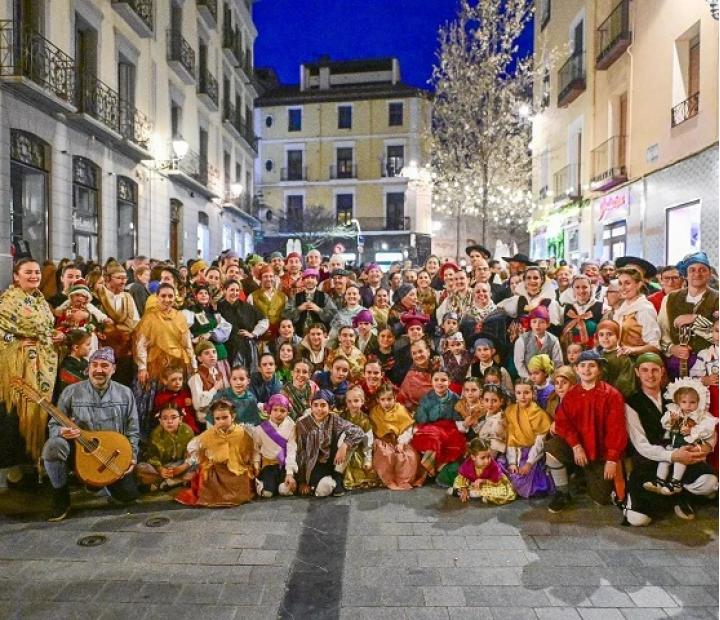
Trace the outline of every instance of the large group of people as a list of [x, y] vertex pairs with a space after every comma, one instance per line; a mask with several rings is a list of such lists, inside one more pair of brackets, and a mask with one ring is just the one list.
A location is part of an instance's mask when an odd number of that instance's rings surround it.
[[[56, 264], [25, 257], [14, 262], [12, 285], [0, 296], [0, 493], [9, 487], [34, 492], [27, 480], [48, 479], [53, 491], [50, 521], [66, 519], [71, 507], [70, 486], [87, 482], [71, 467], [76, 450], [93, 451], [82, 431], [113, 431], [127, 438], [133, 457], [116, 481], [93, 492], [106, 493], [110, 502], [133, 502], [142, 493], [171, 493], [175, 501], [191, 506], [233, 506], [278, 495], [338, 496], [352, 489], [382, 487], [400, 491], [434, 483], [464, 502], [503, 504], [522, 498], [547, 495], [550, 512], [565, 510], [581, 492], [599, 505], [616, 503], [628, 525], [646, 525], [663, 511], [691, 520], [699, 503], [717, 493], [718, 339], [718, 295], [713, 265], [702, 251], [660, 268], [639, 257], [572, 265], [520, 255], [494, 258], [482, 245], [471, 245], [461, 263], [431, 255], [420, 268], [407, 264], [347, 266], [340, 255], [325, 257], [319, 252], [240, 256], [226, 250], [211, 265], [200, 258], [181, 265], [136, 256], [123, 264], [111, 258], [103, 265], [65, 259]], [[30, 399], [16, 388], [20, 379], [39, 396]]]

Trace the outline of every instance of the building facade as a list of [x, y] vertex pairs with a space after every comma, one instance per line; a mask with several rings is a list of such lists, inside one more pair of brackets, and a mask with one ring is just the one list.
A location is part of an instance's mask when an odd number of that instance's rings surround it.
[[340, 250], [351, 261], [361, 262], [376, 261], [387, 264], [394, 260], [417, 260], [430, 252], [430, 186], [414, 173], [427, 161], [423, 140], [430, 118], [430, 103], [427, 93], [401, 83], [399, 61], [390, 58], [338, 62], [327, 60], [300, 65], [300, 82], [295, 85], [280, 85], [271, 70], [264, 70], [264, 92], [256, 102], [255, 127], [260, 139], [256, 175], [264, 232], [263, 251], [286, 249], [289, 239], [306, 246], [315, 244], [325, 255]]
[[[538, 0], [535, 25], [535, 50], [566, 50], [564, 58], [535, 84], [535, 114], [533, 124], [533, 191], [542, 205], [531, 224], [531, 253], [537, 257], [555, 256], [575, 263], [590, 258], [607, 260], [626, 255], [640, 255], [657, 264], [675, 263], [687, 253], [699, 249], [706, 250], [715, 262], [718, 258], [718, 25], [707, 3], [700, 0], [678, 3], [667, 0]], [[548, 57], [536, 51], [536, 61], [542, 66]]]
[[29, 252], [39, 260], [81, 256], [87, 260], [125, 259], [140, 254], [181, 262], [200, 255], [208, 258], [229, 246], [243, 253], [253, 250], [253, 219], [250, 214], [256, 144], [252, 130], [252, 108], [256, 93], [253, 78], [252, 49], [257, 33], [252, 21], [252, 0], [126, 0], [5, 0], [0, 3], [0, 181], [0, 201], [9, 206], [0, 212], [0, 274], [8, 275], [12, 251]]

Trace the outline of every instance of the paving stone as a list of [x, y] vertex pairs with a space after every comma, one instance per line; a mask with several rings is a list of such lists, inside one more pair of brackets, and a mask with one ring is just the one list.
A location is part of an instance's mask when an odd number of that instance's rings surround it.
[[608, 608], [586, 608], [578, 608], [577, 610], [583, 620], [623, 620], [623, 617], [619, 610]]
[[388, 614], [387, 610], [380, 607], [342, 607], [339, 616], [340, 620], [387, 620]]
[[397, 536], [398, 549], [403, 550], [433, 549], [433, 542], [431, 537], [425, 536]]
[[[717, 588], [702, 586], [670, 586], [665, 589], [668, 594], [672, 596], [677, 605], [684, 607], [717, 607], [718, 603], [718, 597]], [[666, 605], [662, 603], [663, 607], [671, 607], [674, 605]]]
[[382, 606], [393, 607], [421, 606], [425, 604], [423, 588], [411, 586], [398, 586], [394, 587], [384, 587], [380, 589], [380, 602]]
[[466, 605], [463, 588], [455, 586], [432, 586], [423, 588], [425, 600], [425, 605], [429, 607], [453, 607]]
[[571, 607], [547, 607], [543, 608], [535, 608], [534, 610], [539, 620], [580, 620], [581, 618], [576, 609]]
[[505, 607], [501, 608], [497, 607], [495, 608], [491, 608], [492, 617], [496, 620], [535, 620], [537, 616], [534, 609], [521, 607]]
[[94, 601], [99, 602], [117, 603], [130, 602], [136, 600], [139, 590], [137, 583], [130, 581], [119, 581], [115, 582], [106, 582], [104, 586], [94, 597]]
[[273, 550], [253, 549], [243, 549], [238, 560], [238, 564], [251, 565], [272, 565], [277, 563], [278, 551]]
[[80, 581], [70, 583], [61, 589], [53, 598], [52, 600], [69, 602], [76, 601], [89, 601], [105, 586], [105, 582], [101, 581]]
[[[667, 615], [663, 609], [659, 608], [621, 608], [620, 611], [623, 617], [629, 620], [659, 620], [667, 617]], [[683, 619], [688, 617], [684, 614], [683, 614]]]
[[449, 568], [445, 569], [441, 572], [443, 583], [447, 585], [457, 585], [461, 586], [480, 585], [518, 585], [522, 585], [521, 577], [522, 569], [518, 567], [488, 567], [474, 568], [469, 567], [465, 568]]
[[468, 606], [502, 607], [511, 604], [518, 607], [522, 606], [530, 608], [539, 607], [544, 607], [549, 605], [549, 600], [543, 590], [534, 590], [516, 586], [480, 586], [476, 587], [464, 587], [463, 589]]
[[255, 606], [259, 605], [262, 599], [264, 586], [260, 585], [252, 585], [251, 584], [225, 584], [222, 589], [219, 600], [224, 604], [232, 605]]
[[209, 584], [185, 584], [177, 599], [178, 604], [214, 604], [218, 601], [223, 588], [221, 584]]
[[487, 607], [452, 607], [448, 609], [450, 620], [493, 620], [493, 615], [491, 609]]
[[639, 589], [626, 589], [629, 595], [637, 607], [673, 607], [673, 603], [677, 604], [673, 597], [661, 587], [655, 586], [645, 586]]
[[409, 607], [404, 610], [404, 616], [406, 620], [449, 620], [449, 613], [446, 608], [438, 607]]
[[590, 593], [590, 601], [594, 607], [633, 607], [633, 602], [626, 592], [607, 586], [601, 586]]
[[569, 606], [576, 607], [583, 607], [592, 605], [589, 598], [590, 594], [593, 590], [592, 588], [585, 588], [577, 586], [553, 586], [542, 589], [552, 605], [563, 607]]
[[672, 575], [679, 585], [692, 585], [696, 586], [705, 585], [718, 585], [718, 571], [710, 571], [705, 568], [686, 566], [680, 569], [676, 568], [672, 571]]

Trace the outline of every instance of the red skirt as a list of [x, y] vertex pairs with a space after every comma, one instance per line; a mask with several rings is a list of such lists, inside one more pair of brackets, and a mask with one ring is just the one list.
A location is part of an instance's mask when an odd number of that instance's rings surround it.
[[454, 421], [448, 420], [440, 420], [435, 422], [417, 425], [411, 443], [417, 452], [435, 452], [435, 463], [437, 467], [460, 459], [465, 455], [466, 447], [466, 440], [464, 435], [458, 430]]

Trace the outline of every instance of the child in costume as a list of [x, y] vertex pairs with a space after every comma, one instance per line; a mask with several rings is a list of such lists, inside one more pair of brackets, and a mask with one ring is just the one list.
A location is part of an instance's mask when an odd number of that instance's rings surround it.
[[68, 292], [68, 299], [53, 311], [56, 317], [56, 322], [55, 326], [58, 331], [66, 335], [72, 330], [81, 329], [91, 334], [90, 355], [98, 349], [98, 339], [95, 333], [100, 326], [106, 325], [110, 326], [114, 323], [105, 313], [92, 303], [92, 294], [84, 279], [78, 279], [71, 287]]
[[153, 404], [154, 411], [158, 411], [164, 406], [170, 404], [174, 405], [181, 413], [183, 423], [187, 424], [192, 430], [195, 435], [201, 433], [201, 426], [196, 417], [193, 405], [192, 396], [189, 389], [185, 386], [183, 369], [175, 366], [169, 366], [162, 372], [161, 381], [162, 387], [156, 392]]
[[[672, 400], [661, 420], [661, 424], [666, 430], [665, 438], [669, 441], [666, 448], [670, 450], [688, 445], [698, 445], [709, 441], [713, 438], [718, 420], [708, 412], [709, 400], [709, 391], [699, 380], [692, 378], [679, 378], [670, 384], [664, 394], [667, 399]], [[664, 461], [658, 464], [656, 482], [649, 481], [642, 484], [646, 490], [668, 496], [681, 493], [683, 489], [682, 482], [687, 466], [678, 462], [672, 463]], [[672, 469], [672, 479], [667, 479]]]
[[549, 399], [554, 391], [554, 387], [550, 379], [555, 369], [552, 360], [545, 354], [539, 354], [531, 358], [527, 365], [529, 373], [529, 378], [535, 391], [535, 398], [540, 408], [545, 409]]
[[562, 366], [555, 370], [552, 379], [554, 389], [553, 393], [549, 397], [547, 405], [545, 409], [552, 420], [554, 420], [558, 409], [564, 397], [572, 386], [577, 384], [578, 379], [574, 369], [570, 366]]
[[[250, 382], [248, 370], [242, 366], [234, 366], [231, 371], [230, 376], [230, 386], [219, 390], [214, 394], [213, 401], [223, 399], [233, 403], [235, 414], [235, 423], [251, 426], [256, 426], [262, 422], [262, 418], [258, 403], [255, 397], [248, 388]], [[211, 412], [206, 413], [206, 425], [211, 426], [215, 423]]]
[[461, 393], [464, 380], [468, 373], [473, 360], [472, 354], [466, 350], [464, 339], [461, 332], [457, 331], [446, 339], [446, 349], [441, 358], [441, 366], [448, 374], [450, 381], [450, 390], [456, 394]]
[[297, 485], [294, 477], [298, 470], [296, 458], [297, 448], [295, 436], [295, 422], [288, 416], [290, 405], [288, 400], [283, 394], [275, 394], [263, 405], [268, 418], [254, 428], [254, 463], [256, 491], [259, 497], [269, 498], [275, 495], [288, 496], [294, 493]]
[[479, 499], [484, 503], [490, 503], [500, 505], [508, 503], [515, 500], [517, 496], [509, 480], [503, 473], [500, 467], [493, 457], [489, 442], [476, 437], [471, 441], [469, 447], [469, 456], [461, 465], [452, 487], [449, 491], [450, 494], [456, 494], [462, 502], [466, 502], [470, 499]]
[[463, 424], [466, 435], [466, 440], [471, 440], [476, 437], [482, 426], [482, 422], [486, 413], [482, 399], [482, 388], [480, 379], [476, 377], [470, 377], [465, 379], [461, 398], [455, 405], [455, 410], [463, 420]]
[[507, 446], [504, 460], [500, 458], [500, 466], [507, 475], [518, 495], [525, 498], [554, 492], [554, 485], [552, 479], [545, 470], [544, 449], [545, 436], [551, 427], [551, 419], [533, 398], [533, 382], [528, 379], [517, 379], [515, 386], [516, 403], [508, 405], [505, 411], [507, 430]]
[[[720, 405], [719, 400], [719, 379], [718, 342], [720, 337], [718, 319], [716, 318], [712, 327], [712, 344], [708, 347], [698, 352], [696, 361], [690, 369], [689, 373], [691, 377], [699, 378], [702, 383], [708, 388], [710, 396], [709, 409], [711, 415], [718, 417]], [[708, 460], [715, 472], [718, 472], [718, 456], [719, 446], [716, 445]]]
[[219, 400], [212, 403], [209, 408], [214, 420], [214, 426], [193, 439], [188, 445], [188, 463], [197, 465], [198, 469], [191, 481], [191, 487], [180, 492], [174, 499], [180, 503], [191, 506], [219, 507], [236, 506], [250, 501], [253, 496], [253, 468], [254, 446], [252, 434], [244, 425], [237, 425], [234, 421], [235, 412], [232, 403], [226, 400]]
[[195, 437], [192, 429], [182, 421], [182, 415], [179, 409], [172, 403], [168, 403], [161, 408], [156, 415], [159, 420], [159, 425], [154, 428], [144, 449], [142, 459], [135, 468], [134, 473], [139, 483], [148, 486], [151, 491], [169, 489], [185, 483], [192, 477], [191, 466], [185, 459], [188, 444]]
[[357, 333], [357, 337], [356, 346], [366, 357], [376, 352], [378, 348], [378, 341], [374, 331], [375, 322], [372, 313], [366, 309], [359, 312], [352, 320], [352, 324]]
[[289, 399], [290, 405], [290, 415], [293, 420], [297, 420], [309, 411], [311, 399], [313, 395], [319, 388], [314, 382], [310, 380], [311, 364], [305, 359], [300, 359], [294, 363], [291, 381], [285, 384], [281, 393], [285, 395]]
[[519, 336], [515, 342], [514, 351], [514, 362], [518, 375], [522, 377], [529, 377], [529, 371], [526, 365], [533, 356], [543, 353], [548, 355], [552, 361], [554, 366], [558, 367], [563, 364], [563, 357], [561, 345], [557, 337], [547, 331], [550, 323], [550, 317], [548, 309], [543, 305], [539, 305], [528, 314], [530, 330]]
[[626, 399], [635, 392], [635, 368], [631, 357], [626, 355], [618, 356], [618, 346], [620, 335], [620, 326], [616, 321], [606, 319], [600, 322], [597, 327], [596, 338], [599, 346], [598, 350], [606, 361], [603, 380], [617, 388]]
[[370, 411], [370, 421], [374, 437], [372, 463], [374, 469], [385, 486], [392, 490], [406, 490], [422, 485], [425, 475], [420, 465], [420, 456], [410, 443], [412, 438], [414, 421], [411, 415], [404, 406], [396, 402], [394, 389], [391, 384], [385, 383], [377, 390], [377, 403]]
[[346, 325], [339, 328], [337, 333], [338, 337], [337, 347], [331, 350], [325, 360], [326, 369], [330, 371], [336, 359], [345, 359], [349, 365], [349, 379], [354, 382], [361, 380], [366, 359], [365, 355], [355, 346], [356, 333], [353, 327]]
[[566, 351], [566, 357], [568, 365], [573, 366], [577, 363], [581, 353], [585, 350], [582, 344], [578, 343], [572, 343], [567, 346]]
[[455, 312], [447, 312], [443, 315], [441, 325], [436, 330], [436, 335], [433, 342], [435, 351], [441, 355], [447, 350], [447, 339], [459, 331], [460, 316]]
[[77, 330], [71, 330], [67, 335], [65, 342], [68, 348], [68, 353], [64, 358], [58, 370], [58, 375], [55, 390], [55, 395], [54, 402], [56, 402], [64, 389], [70, 385], [87, 379], [87, 370], [89, 365], [88, 358], [90, 354], [91, 344], [91, 334], [84, 330], [79, 329]]
[[288, 342], [283, 342], [278, 346], [277, 350], [274, 354], [276, 358], [276, 368], [275, 375], [282, 385], [291, 380], [293, 364], [296, 356], [295, 350], [292, 344]]
[[490, 384], [486, 384], [483, 388], [482, 394], [483, 404], [485, 411], [485, 417], [481, 427], [477, 433], [478, 437], [489, 443], [489, 445], [494, 457], [505, 452], [506, 448], [507, 434], [507, 429], [504, 415], [504, 411], [508, 403], [507, 393], [500, 385]]
[[474, 360], [471, 366], [470, 374], [474, 377], [479, 377], [484, 383], [486, 374], [490, 369], [498, 369], [500, 373], [501, 383], [507, 390], [511, 391], [514, 387], [508, 370], [496, 364], [495, 358], [497, 351], [495, 342], [486, 336], [482, 336], [475, 340], [473, 348], [474, 352]]
[[188, 379], [188, 386], [192, 395], [193, 406], [198, 420], [201, 424], [205, 422], [207, 411], [217, 392], [228, 386], [226, 381], [217, 365], [217, 351], [213, 343], [207, 340], [201, 340], [195, 346], [194, 352], [198, 361], [198, 371]]
[[350, 454], [344, 473], [344, 485], [346, 489], [361, 488], [368, 488], [380, 486], [380, 480], [372, 467], [372, 458], [374, 437], [369, 418], [364, 410], [365, 400], [365, 394], [361, 387], [353, 386], [346, 392], [345, 407], [341, 413], [342, 417], [363, 430], [365, 436], [362, 443]]

